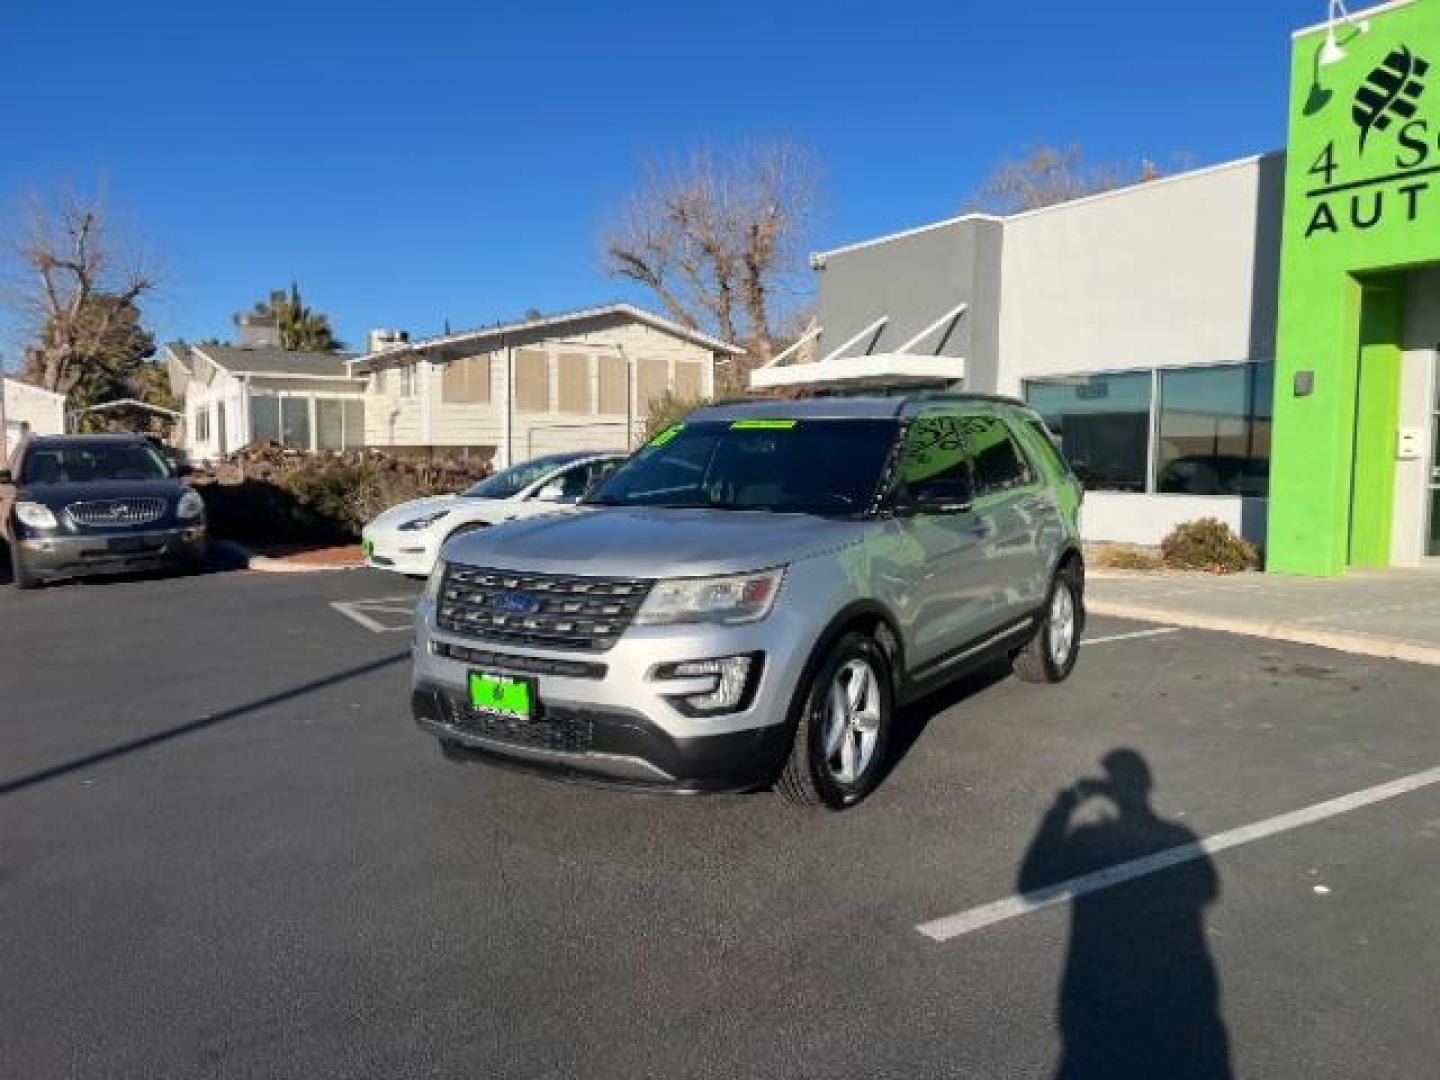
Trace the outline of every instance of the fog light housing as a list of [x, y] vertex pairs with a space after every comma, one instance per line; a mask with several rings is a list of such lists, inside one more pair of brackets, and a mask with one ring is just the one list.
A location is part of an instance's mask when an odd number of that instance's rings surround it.
[[667, 663], [656, 666], [650, 674], [654, 681], [697, 681], [699, 686], [686, 692], [666, 695], [666, 699], [686, 716], [713, 716], [742, 711], [753, 701], [763, 665], [763, 654], [757, 652], [718, 658]]

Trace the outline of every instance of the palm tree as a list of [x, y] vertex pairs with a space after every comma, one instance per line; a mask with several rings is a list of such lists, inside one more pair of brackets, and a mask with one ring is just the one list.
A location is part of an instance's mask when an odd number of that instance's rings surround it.
[[272, 310], [276, 317], [282, 348], [287, 351], [330, 351], [344, 347], [335, 337], [325, 314], [308, 308], [303, 302], [297, 284], [292, 282], [288, 295], [273, 305]]

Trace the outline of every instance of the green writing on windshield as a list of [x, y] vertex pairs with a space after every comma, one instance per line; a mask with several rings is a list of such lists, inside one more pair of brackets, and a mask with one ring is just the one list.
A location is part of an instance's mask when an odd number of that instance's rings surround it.
[[684, 428], [684, 423], [679, 423], [674, 425], [662, 432], [653, 439], [649, 445], [650, 448], [656, 448], [663, 447], [675, 438]]
[[773, 420], [759, 419], [733, 421], [729, 430], [788, 430], [793, 429], [799, 421], [779, 419]]

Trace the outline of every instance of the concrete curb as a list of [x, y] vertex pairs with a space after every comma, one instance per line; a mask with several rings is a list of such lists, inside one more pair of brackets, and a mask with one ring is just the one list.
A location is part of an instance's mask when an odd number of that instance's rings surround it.
[[257, 554], [244, 546], [232, 541], [212, 537], [209, 541], [209, 547], [245, 569], [271, 573], [306, 573], [361, 569], [362, 564], [332, 566], [294, 563]]
[[1100, 600], [1087, 596], [1086, 608], [1089, 613], [1291, 642], [1373, 657], [1436, 666], [1440, 666], [1440, 648], [1404, 640], [1347, 631], [1326, 630], [1289, 623], [1200, 614], [1188, 611], [1130, 603]]

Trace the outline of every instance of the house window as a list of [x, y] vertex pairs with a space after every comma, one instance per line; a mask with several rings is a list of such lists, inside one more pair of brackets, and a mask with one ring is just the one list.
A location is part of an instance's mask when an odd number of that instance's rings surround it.
[[416, 365], [412, 363], [405, 363], [398, 368], [399, 380], [399, 394], [402, 399], [414, 398], [416, 394]]
[[280, 399], [281, 442], [288, 448], [303, 450], [311, 450], [311, 436], [310, 399], [303, 397], [288, 397]]
[[1058, 438], [1074, 472], [1087, 489], [1136, 492], [1147, 491], [1147, 467], [1151, 418], [1152, 372], [1146, 371], [1025, 382], [1024, 391], [1026, 402], [1040, 414]]
[[576, 414], [587, 414], [591, 412], [590, 357], [583, 354], [560, 354], [557, 359], [559, 381], [558, 392], [558, 407], [561, 412]]
[[256, 396], [251, 398], [250, 406], [253, 441], [257, 443], [280, 442], [280, 399], [273, 397]]
[[362, 447], [364, 440], [364, 403], [357, 399], [317, 398], [315, 402], [316, 448], [323, 452], [335, 452]]
[[602, 355], [598, 358], [599, 370], [599, 412], [608, 415], [626, 415], [629, 410], [629, 375], [625, 358], [621, 356], [611, 355]]
[[1163, 371], [1160, 376], [1156, 490], [1162, 493], [1263, 497], [1267, 496], [1271, 439], [1273, 364], [1265, 363]]
[[515, 409], [525, 412], [549, 412], [550, 387], [549, 358], [545, 352], [522, 350], [516, 352], [514, 357], [515, 399]]
[[197, 442], [208, 443], [210, 439], [210, 407], [207, 405], [198, 407], [195, 414], [194, 431], [194, 437]]
[[441, 398], [443, 402], [461, 404], [488, 403], [491, 399], [491, 355], [481, 355], [469, 357], [461, 357], [450, 361], [443, 366], [441, 384]]

